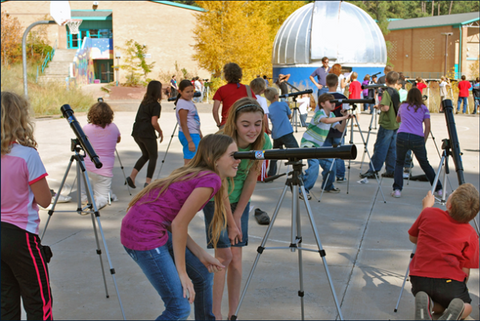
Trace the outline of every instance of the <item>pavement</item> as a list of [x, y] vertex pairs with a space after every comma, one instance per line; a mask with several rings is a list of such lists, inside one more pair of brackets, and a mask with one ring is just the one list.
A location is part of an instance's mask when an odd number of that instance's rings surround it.
[[[299, 266], [304, 282], [304, 319], [336, 319], [337, 312], [330, 286], [330, 281], [335, 291], [344, 319], [404, 320], [413, 318], [414, 299], [408, 281], [399, 302], [398, 311], [394, 313], [413, 247], [409, 241], [407, 231], [420, 212], [422, 199], [430, 188], [428, 182], [411, 181], [405, 185], [401, 198], [391, 198], [393, 179], [385, 178], [381, 181], [381, 193], [377, 193], [377, 183], [372, 179], [366, 184], [359, 184], [359, 174], [367, 169], [367, 156], [362, 164], [364, 145], [359, 130], [367, 137], [371, 115], [361, 114], [360, 127], [354, 128], [353, 141], [357, 146], [358, 156], [351, 163], [346, 182], [336, 184], [341, 190], [341, 194], [324, 194], [319, 203], [321, 177], [312, 192], [314, 198], [309, 202], [312, 209], [313, 222], [309, 222], [303, 204], [300, 209], [303, 246], [315, 251], [304, 251], [299, 265], [298, 254], [287, 249], [268, 249], [268, 247], [289, 247], [291, 236], [291, 192], [287, 192], [266, 244], [267, 248], [260, 257], [238, 314], [238, 319], [281, 320], [301, 319], [301, 302], [297, 294], [299, 290]], [[128, 190], [124, 183], [124, 175], [128, 175], [140, 154], [139, 149], [130, 135], [139, 101], [108, 101], [116, 111], [114, 121], [122, 133], [122, 140], [118, 145], [112, 188], [119, 200], [101, 210], [98, 219], [91, 215], [83, 216], [76, 213], [77, 189], [75, 183], [75, 165], [69, 172], [61, 194], [73, 196], [71, 202], [57, 204], [51, 217], [45, 209], [40, 211], [41, 220], [40, 235], [46, 230], [42, 243], [51, 246], [54, 254], [49, 266], [53, 300], [53, 314], [56, 319], [80, 319], [84, 320], [123, 319], [115, 284], [127, 319], [154, 319], [164, 310], [162, 301], [141, 270], [125, 251], [120, 242], [120, 227], [129, 201], [141, 189]], [[58, 190], [71, 159], [70, 139], [75, 137], [66, 120], [61, 118], [43, 118], [36, 120], [35, 136], [39, 144], [38, 150], [49, 174], [48, 179], [51, 188]], [[253, 217], [253, 208], [260, 208], [272, 216], [285, 185], [286, 176], [269, 183], [258, 183], [251, 200], [252, 209], [249, 224], [249, 245], [243, 250], [243, 268], [242, 289], [253, 264], [267, 227], [258, 225]], [[456, 127], [462, 152], [465, 180], [479, 188], [479, 117], [471, 115], [455, 115]], [[183, 163], [182, 149], [174, 130], [176, 122], [173, 103], [163, 102], [160, 121], [165, 137], [160, 146], [155, 177], [164, 177]], [[432, 134], [426, 145], [431, 164], [436, 170], [440, 161], [436, 147], [441, 148], [441, 140], [448, 137], [443, 114], [432, 114]], [[473, 309], [472, 318], [479, 319], [479, 269], [471, 271], [469, 286]], [[212, 104], [198, 104], [203, 134], [213, 133], [217, 130], [211, 113]], [[206, 247], [203, 212], [199, 212], [191, 222], [189, 232], [201, 246]], [[451, 170], [446, 188], [448, 194], [459, 185], [450, 159]], [[373, 153], [376, 129], [372, 129], [368, 144], [369, 153]], [[228, 298], [225, 290], [222, 312], [225, 318], [228, 312]], [[142, 186], [146, 171], [146, 165], [137, 178], [137, 186]], [[87, 123], [85, 113], [79, 113], [75, 116], [82, 126]], [[109, 298], [107, 298], [99, 257], [102, 261]], [[300, 140], [305, 129], [299, 127], [295, 137]], [[423, 174], [417, 162], [412, 175]], [[326, 256], [322, 259], [316, 251], [319, 247], [325, 250]], [[279, 162], [281, 174], [288, 170], [283, 161]], [[318, 245], [312, 227], [317, 231]], [[101, 248], [101, 256], [97, 255], [97, 247]]]

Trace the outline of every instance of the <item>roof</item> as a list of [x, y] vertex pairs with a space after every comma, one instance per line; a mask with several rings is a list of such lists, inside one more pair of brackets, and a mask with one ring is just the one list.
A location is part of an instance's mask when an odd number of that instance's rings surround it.
[[431, 17], [427, 17], [408, 19], [392, 21], [389, 24], [388, 29], [391, 30], [412, 29], [417, 28], [424, 28], [441, 26], [456, 25], [463, 25], [475, 21], [479, 21], [479, 12], [474, 12], [470, 13], [466, 13], [447, 15], [443, 15]]
[[111, 20], [112, 18], [112, 10], [71, 10], [71, 15], [72, 19], [94, 20]]
[[205, 12], [206, 10], [202, 8], [195, 6], [187, 5], [170, 1], [160, 1], [150, 0], [153, 2], [168, 5], [174, 6], [186, 9], [198, 11]]

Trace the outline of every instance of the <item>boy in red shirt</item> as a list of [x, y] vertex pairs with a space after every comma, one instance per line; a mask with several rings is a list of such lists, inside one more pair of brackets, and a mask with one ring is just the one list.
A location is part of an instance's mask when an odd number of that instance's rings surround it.
[[461, 104], [463, 100], [463, 114], [465, 114], [467, 109], [468, 99], [469, 94], [468, 90], [472, 87], [469, 81], [466, 81], [466, 76], [462, 74], [461, 78], [462, 80], [458, 83], [459, 95], [457, 105], [457, 114], [459, 113]]
[[421, 92], [423, 96], [423, 89], [428, 87], [425, 81], [421, 77], [417, 77], [416, 79], [417, 83], [416, 86]]
[[[349, 99], [361, 99], [361, 84], [357, 79], [358, 75], [356, 72], [352, 72], [351, 76], [350, 76], [349, 93]], [[356, 115], [358, 121], [360, 118], [360, 110], [356, 111], [355, 110], [357, 117]]]
[[477, 214], [479, 210], [479, 193], [472, 184], [467, 183], [458, 187], [449, 197], [446, 204], [446, 211], [434, 207], [434, 197], [430, 190], [423, 200], [423, 209], [419, 216], [408, 232], [410, 241], [418, 245], [410, 265], [410, 278], [412, 285], [412, 292], [415, 297], [415, 320], [432, 320], [431, 313], [443, 313], [437, 320], [457, 320], [466, 318], [472, 312], [471, 301], [466, 284], [470, 273], [470, 268], [479, 268], [479, 239], [477, 233], [469, 223]]

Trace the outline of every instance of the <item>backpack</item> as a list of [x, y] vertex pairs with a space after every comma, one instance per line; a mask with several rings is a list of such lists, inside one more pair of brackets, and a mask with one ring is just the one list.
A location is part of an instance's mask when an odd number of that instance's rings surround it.
[[395, 113], [395, 116], [397, 116], [398, 110], [400, 103], [400, 97], [398, 91], [391, 87], [386, 87], [384, 90], [388, 92], [391, 98], [393, 105]]

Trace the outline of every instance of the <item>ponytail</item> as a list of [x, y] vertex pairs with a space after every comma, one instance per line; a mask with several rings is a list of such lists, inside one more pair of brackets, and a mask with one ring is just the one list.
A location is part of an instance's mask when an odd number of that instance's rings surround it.
[[175, 107], [176, 106], [179, 99], [180, 97], [181, 99], [181, 95], [179, 92], [174, 103]]

